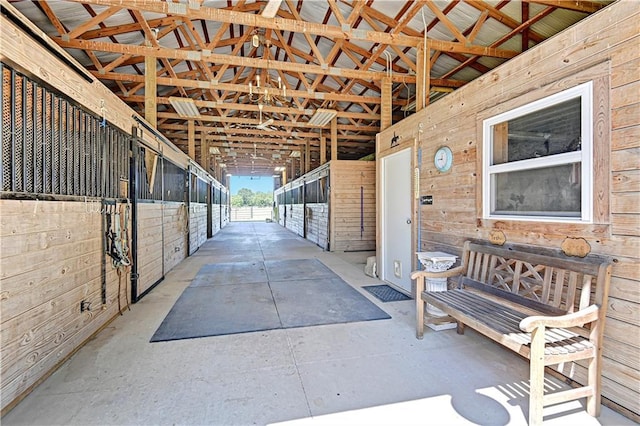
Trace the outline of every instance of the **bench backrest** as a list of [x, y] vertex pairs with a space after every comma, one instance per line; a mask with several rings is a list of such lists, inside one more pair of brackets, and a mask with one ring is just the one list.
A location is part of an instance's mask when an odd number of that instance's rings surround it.
[[515, 245], [504, 247], [483, 244], [466, 241], [461, 262], [465, 267], [465, 272], [458, 284], [477, 287], [483, 290], [551, 314], [560, 314], [573, 312], [593, 304], [606, 307], [611, 269], [610, 263], [601, 257], [595, 256], [584, 258], [568, 257], [560, 252], [554, 253], [547, 249], [540, 249]]

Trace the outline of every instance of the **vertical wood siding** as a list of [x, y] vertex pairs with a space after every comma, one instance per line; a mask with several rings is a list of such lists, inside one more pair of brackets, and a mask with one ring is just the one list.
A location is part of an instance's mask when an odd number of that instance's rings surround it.
[[332, 161], [330, 169], [331, 199], [330, 203], [331, 215], [331, 251], [350, 251], [375, 250], [376, 226], [375, 183], [376, 176], [375, 167], [375, 162], [369, 161]]

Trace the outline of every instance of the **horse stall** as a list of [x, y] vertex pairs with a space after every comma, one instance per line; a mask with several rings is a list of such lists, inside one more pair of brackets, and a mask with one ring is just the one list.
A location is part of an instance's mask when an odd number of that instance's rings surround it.
[[329, 251], [358, 251], [375, 250], [375, 163], [369, 161], [347, 160], [333, 160], [321, 166], [276, 190], [274, 194], [278, 223], [287, 229]]
[[[131, 304], [137, 302], [161, 282], [165, 274], [188, 256], [189, 248], [196, 249], [207, 239], [207, 211], [211, 211], [212, 235], [228, 222], [228, 191], [151, 126], [139, 117], [98, 82], [90, 82], [71, 72], [63, 79], [44, 81], [14, 63], [4, 63], [0, 64], [2, 80], [2, 162], [0, 205], [2, 213], [0, 263], [2, 327], [1, 376], [2, 412], [9, 410], [81, 346]], [[67, 92], [91, 94], [71, 99]], [[209, 187], [215, 187], [217, 198], [208, 197]], [[52, 67], [64, 70], [65, 64], [56, 62]]]

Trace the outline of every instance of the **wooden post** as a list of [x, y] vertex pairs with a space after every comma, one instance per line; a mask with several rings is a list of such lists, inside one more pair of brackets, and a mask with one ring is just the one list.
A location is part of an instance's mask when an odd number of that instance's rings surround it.
[[208, 172], [209, 172], [209, 157], [210, 155], [208, 151], [207, 132], [202, 130], [201, 134], [201, 138], [200, 163], [203, 168]]
[[384, 77], [381, 82], [381, 111], [380, 130], [382, 131], [386, 129], [392, 125], [392, 79], [389, 77]]
[[308, 139], [305, 144], [305, 173], [309, 172], [311, 169], [311, 155], [310, 142]]
[[306, 167], [305, 160], [305, 150], [304, 145], [300, 145], [299, 148], [299, 153], [300, 153], [299, 157], [300, 171], [300, 175], [304, 175]]
[[429, 70], [429, 60], [428, 55], [425, 55], [424, 42], [417, 45], [416, 68], [416, 91], [415, 98], [416, 104], [415, 108], [416, 112], [422, 110], [426, 105], [426, 99], [427, 87], [429, 83], [428, 68]]
[[335, 118], [331, 120], [331, 151], [330, 160], [337, 160], [338, 158], [337, 141], [337, 118]]
[[191, 159], [195, 161], [196, 160], [195, 155], [196, 155], [195, 138], [195, 123], [193, 119], [189, 119], [188, 122], [188, 155]]
[[282, 186], [286, 185], [287, 181], [287, 171], [286, 166], [282, 173]]
[[[156, 57], [150, 55], [145, 57], [145, 119], [152, 127], [157, 128], [157, 84], [156, 61]], [[147, 40], [146, 44], [150, 47], [150, 43]]]
[[[156, 58], [153, 56], [145, 56], [145, 119], [152, 127], [157, 128], [157, 87]], [[149, 189], [152, 194], [155, 182], [157, 162], [157, 155], [149, 149], [145, 149], [145, 153], [144, 158]], [[145, 43], [150, 46], [149, 40]]]
[[322, 165], [326, 163], [326, 139], [325, 137], [321, 135], [320, 138], [320, 165]]

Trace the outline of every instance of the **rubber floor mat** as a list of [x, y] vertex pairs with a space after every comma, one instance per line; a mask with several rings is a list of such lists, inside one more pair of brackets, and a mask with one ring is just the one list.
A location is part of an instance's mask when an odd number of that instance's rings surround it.
[[235, 264], [212, 264], [203, 266], [189, 286], [184, 291], [169, 312], [150, 340], [154, 342], [278, 329], [385, 319], [391, 318], [388, 314], [343, 280], [317, 259], [292, 261], [239, 262]]
[[361, 287], [370, 293], [383, 302], [402, 301], [407, 300], [411, 300], [411, 298], [403, 293], [398, 291], [394, 289], [388, 285], [374, 285], [368, 286]]

